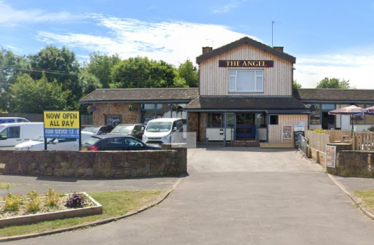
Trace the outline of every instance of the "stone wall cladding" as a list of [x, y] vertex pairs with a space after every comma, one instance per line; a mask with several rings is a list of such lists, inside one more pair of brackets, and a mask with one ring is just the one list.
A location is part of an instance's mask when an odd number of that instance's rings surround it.
[[17, 175], [48, 176], [64, 177], [87, 178], [122, 178], [137, 177], [158, 176], [187, 174], [187, 148], [172, 148], [165, 145], [162, 150], [150, 151], [116, 151], [78, 152], [56, 151], [3, 151], [0, 155], [0, 162], [5, 164], [4, 174]]
[[[196, 132], [198, 139], [196, 139], [200, 142], [205, 142], [206, 138], [206, 133], [207, 117], [207, 113], [189, 112], [188, 115], [188, 132]], [[200, 115], [200, 124], [199, 121], [199, 113]]]
[[361, 177], [374, 177], [374, 166], [372, 165], [374, 162], [374, 152], [370, 151], [362, 151], [344, 150], [337, 153], [337, 160], [334, 168], [327, 167], [327, 172], [336, 175], [342, 176]]
[[95, 111], [93, 113], [93, 124], [96, 126], [105, 125], [105, 115], [120, 115], [122, 118], [122, 123], [138, 123], [139, 121], [139, 116], [140, 104], [132, 104], [138, 108], [138, 110], [136, 111], [130, 111], [129, 108], [130, 103], [96, 103], [92, 105], [95, 107]]

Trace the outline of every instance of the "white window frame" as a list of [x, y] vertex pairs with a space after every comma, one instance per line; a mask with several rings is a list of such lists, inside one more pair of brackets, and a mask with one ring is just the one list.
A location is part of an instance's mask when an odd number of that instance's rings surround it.
[[[255, 93], [259, 93], [264, 92], [264, 70], [229, 70], [228, 86], [228, 90], [229, 92], [242, 93], [249, 93], [247, 92]], [[254, 73], [254, 84], [255, 90], [237, 90], [237, 76], [238, 72], [247, 72], [249, 71], [253, 71]], [[257, 78], [260, 78], [258, 77], [262, 78], [262, 88], [261, 90], [257, 89]], [[234, 79], [235, 89], [233, 90], [230, 89], [230, 81], [232, 78]], [[261, 71], [262, 73], [262, 75], [257, 75], [257, 71], [258, 72]], [[235, 75], [230, 75], [230, 72], [235, 72]]]

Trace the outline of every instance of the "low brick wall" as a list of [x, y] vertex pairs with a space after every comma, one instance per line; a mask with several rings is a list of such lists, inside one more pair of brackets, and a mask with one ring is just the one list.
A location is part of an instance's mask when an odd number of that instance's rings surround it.
[[54, 176], [59, 177], [94, 178], [119, 178], [136, 177], [157, 176], [185, 174], [187, 171], [187, 148], [173, 148], [169, 145], [163, 145], [163, 150], [145, 151], [101, 151], [93, 152], [85, 151], [81, 152], [61, 151], [2, 151], [0, 155], [0, 164], [5, 164], [4, 174], [13, 175]]
[[328, 173], [341, 176], [362, 177], [374, 177], [374, 166], [371, 164], [374, 164], [374, 151], [363, 151], [343, 150], [337, 154], [337, 159], [335, 168], [326, 167]]

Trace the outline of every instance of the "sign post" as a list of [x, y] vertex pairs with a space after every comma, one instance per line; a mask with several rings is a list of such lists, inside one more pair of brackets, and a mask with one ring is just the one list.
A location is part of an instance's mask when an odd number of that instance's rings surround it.
[[47, 143], [46, 138], [72, 138], [79, 139], [79, 151], [81, 148], [80, 144], [81, 140], [80, 119], [80, 115], [79, 111], [44, 111], [44, 132], [45, 150], [47, 150]]

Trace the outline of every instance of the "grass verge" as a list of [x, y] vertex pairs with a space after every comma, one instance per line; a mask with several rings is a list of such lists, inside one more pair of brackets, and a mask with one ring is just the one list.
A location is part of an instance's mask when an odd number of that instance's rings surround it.
[[354, 194], [359, 200], [366, 209], [370, 212], [374, 214], [374, 190], [358, 190], [360, 191], [355, 191]]
[[17, 226], [11, 226], [0, 229], [0, 237], [9, 237], [30, 234], [35, 234], [64, 228], [68, 228], [79, 225], [83, 225], [111, 218], [122, 216], [131, 211], [137, 210], [157, 200], [166, 193], [166, 191], [156, 190], [138, 190], [136, 191], [119, 191], [97, 192], [89, 192], [88, 194], [91, 196], [103, 206], [103, 214], [99, 215], [56, 220], [41, 222], [36, 224]]
[[8, 189], [9, 191], [9, 189], [12, 185], [9, 183], [4, 182], [0, 182], [0, 190], [3, 189]]

